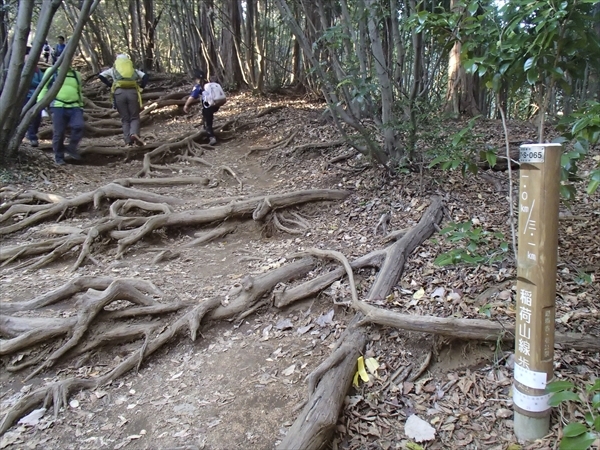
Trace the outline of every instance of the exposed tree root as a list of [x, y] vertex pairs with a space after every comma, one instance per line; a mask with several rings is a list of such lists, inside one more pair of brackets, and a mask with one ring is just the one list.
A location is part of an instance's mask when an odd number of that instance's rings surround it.
[[[87, 192], [79, 195], [71, 199], [51, 199], [47, 204], [37, 205], [11, 204], [8, 209], [0, 218], [0, 223], [4, 222], [18, 214], [32, 214], [13, 224], [0, 227], [0, 235], [5, 235], [19, 231], [48, 219], [57, 215], [63, 214], [69, 208], [74, 208], [92, 203], [95, 207], [99, 206], [101, 200], [105, 198], [120, 199], [137, 199], [149, 202], [159, 203], [176, 204], [182, 203], [179, 199], [125, 187], [115, 183], [110, 183], [93, 191]], [[34, 200], [42, 200], [38, 196], [25, 192], [23, 195]]]
[[292, 133], [287, 137], [282, 139], [269, 146], [261, 146], [252, 148], [246, 153], [245, 157], [249, 156], [256, 152], [267, 151], [274, 149], [281, 146], [286, 147], [295, 137], [299, 133], [296, 131]]
[[[355, 326], [363, 317], [362, 309], [371, 306], [357, 298], [351, 267], [344, 256], [336, 252], [327, 252], [311, 250], [311, 253], [334, 258], [342, 261], [351, 286], [353, 307], [359, 311], [349, 326], [347, 333], [340, 338], [337, 348], [324, 364], [315, 371], [315, 375], [309, 378], [310, 385], [318, 389], [312, 394], [302, 412], [291, 427], [278, 449], [319, 449], [326, 445], [330, 438], [353, 375], [356, 370], [356, 359], [366, 343], [366, 332], [361, 326]], [[431, 204], [417, 225], [410, 230], [404, 237], [384, 250], [385, 256], [381, 268], [369, 293], [367, 301], [385, 298], [400, 278], [406, 258], [415, 248], [435, 231], [434, 225], [440, 221], [442, 216], [442, 203], [440, 197], [433, 197]], [[332, 366], [332, 370], [326, 370], [328, 366]], [[316, 378], [321, 380], [317, 385]]]
[[125, 236], [119, 232], [118, 255], [122, 255], [128, 247], [132, 245], [154, 230], [164, 227], [181, 226], [197, 226], [221, 221], [234, 218], [243, 218], [252, 214], [253, 220], [263, 220], [270, 211], [280, 208], [293, 206], [304, 203], [315, 201], [340, 200], [346, 197], [348, 193], [344, 191], [326, 190], [313, 190], [309, 191], [301, 191], [265, 197], [258, 197], [205, 210], [191, 210], [165, 215], [154, 216], [148, 219], [141, 227], [128, 231]]
[[[272, 211], [314, 201], [341, 200], [349, 194], [345, 191], [327, 190], [301, 191], [277, 195], [270, 197], [257, 197], [207, 209], [188, 210], [176, 212], [169, 206], [183, 203], [179, 199], [130, 188], [112, 183], [94, 191], [82, 194], [72, 199], [67, 199], [57, 196], [51, 198], [37, 192], [13, 193], [11, 202], [41, 200], [55, 202], [39, 205], [11, 204], [3, 215], [4, 222], [15, 215], [34, 211], [32, 215], [23, 218], [17, 222], [0, 228], [0, 234], [8, 234], [56, 216], [62, 216], [70, 208], [76, 208], [92, 202], [97, 208], [101, 199], [109, 197], [116, 200], [109, 206], [109, 217], [102, 219], [86, 228], [70, 228], [66, 236], [10, 247], [0, 248], [0, 259], [5, 265], [24, 257], [40, 255], [37, 259], [24, 261], [19, 267], [39, 268], [62, 257], [77, 248], [81, 248], [72, 270], [76, 270], [87, 259], [96, 262], [91, 253], [93, 244], [102, 236], [107, 235], [118, 242], [117, 257], [121, 256], [131, 246], [153, 231], [163, 228], [189, 226], [199, 226], [231, 220], [248, 218], [251, 214], [254, 220], [263, 220]], [[133, 209], [152, 214], [148, 217], [139, 216], [131, 217], [123, 216]], [[140, 184], [163, 184], [160, 179], [144, 179]], [[176, 184], [187, 182], [185, 178], [168, 179]], [[191, 182], [205, 182], [206, 179], [197, 177]], [[301, 224], [301, 217], [297, 215], [297, 223]], [[116, 181], [129, 183], [129, 179]]]
[[[68, 298], [80, 292], [83, 292], [89, 289], [102, 290], [107, 288], [117, 279], [110, 277], [93, 277], [86, 276], [73, 279], [58, 288], [44, 294], [26, 302], [0, 302], [0, 313], [4, 314], [13, 312], [33, 310], [48, 306]], [[152, 283], [144, 280], [134, 279], [120, 279], [127, 282], [136, 289], [157, 296], [163, 296], [163, 293]]]
[[183, 245], [182, 248], [189, 248], [204, 244], [225, 236], [235, 231], [236, 226], [232, 224], [227, 224], [208, 232], [202, 233], [190, 242]]
[[[139, 177], [144, 177], [149, 175], [151, 171], [153, 162], [157, 160], [164, 160], [170, 152], [186, 148], [194, 148], [198, 143], [194, 141], [207, 136], [205, 129], [188, 134], [161, 145], [150, 152], [144, 154], [143, 166], [136, 176]], [[231, 126], [235, 121], [230, 120], [216, 128], [215, 131], [219, 131]], [[210, 146], [205, 147], [210, 148]]]
[[[40, 404], [46, 407], [53, 401], [55, 414], [66, 404], [70, 393], [82, 389], [92, 388], [106, 384], [140, 365], [144, 360], [172, 339], [188, 330], [192, 341], [196, 339], [202, 321], [205, 317], [212, 320], [224, 320], [231, 319], [255, 307], [278, 283], [287, 282], [304, 275], [314, 268], [316, 262], [310, 258], [304, 258], [255, 278], [247, 277], [241, 284], [234, 287], [226, 299], [215, 297], [201, 303], [182, 315], [155, 334], [159, 326], [155, 323], [127, 329], [122, 326], [105, 333], [94, 335], [91, 341], [84, 345], [81, 338], [94, 318], [127, 318], [126, 311], [102, 312], [103, 308], [109, 303], [117, 299], [125, 299], [142, 306], [131, 308], [138, 315], [153, 313], [159, 314], [167, 311], [167, 306], [145, 297], [126, 282], [115, 280], [101, 295], [92, 291], [82, 303], [82, 307], [77, 318], [61, 319], [30, 319], [0, 317], [0, 332], [10, 331], [14, 334], [26, 330], [39, 332], [42, 322], [48, 327], [68, 327], [73, 328], [70, 339], [51, 355], [30, 376], [38, 373], [50, 366], [71, 349], [71, 354], [85, 353], [107, 342], [130, 340], [144, 336], [145, 340], [140, 348], [107, 373], [95, 379], [70, 378], [38, 389], [22, 398], [7, 411], [0, 425], [0, 434], [4, 433], [16, 420]], [[186, 305], [176, 304], [171, 310], [179, 309]]]
[[327, 161], [327, 163], [326, 163], [328, 166], [333, 165], [339, 162], [345, 161], [354, 157], [357, 155], [357, 151], [350, 151], [352, 152], [347, 152], [343, 154], [333, 158]]
[[243, 183], [242, 181], [235, 172], [235, 171], [228, 166], [223, 165], [225, 166], [221, 166], [216, 170], [219, 172], [224, 173], [228, 173], [234, 178], [238, 181], [239, 185], [240, 193], [243, 189]]
[[127, 178], [114, 180], [114, 183], [128, 187], [137, 185], [138, 186], [168, 186], [189, 185], [193, 184], [208, 185], [210, 181], [208, 178], [202, 177], [165, 177], [161, 178]]
[[[66, 404], [70, 393], [103, 385], [140, 366], [151, 355], [165, 344], [188, 331], [191, 339], [196, 340], [203, 320], [219, 321], [245, 317], [267, 303], [269, 294], [280, 284], [288, 285], [291, 281], [302, 278], [315, 269], [317, 261], [310, 257], [304, 257], [259, 276], [247, 276], [233, 286], [225, 297], [215, 297], [194, 306], [179, 302], [160, 303], [144, 293], [160, 296], [160, 292], [152, 283], [108, 278], [81, 277], [31, 301], [1, 304], [0, 312], [14, 312], [40, 308], [68, 298], [77, 293], [88, 290], [79, 303], [79, 311], [77, 317], [49, 319], [44, 318], [0, 316], [0, 333], [10, 338], [1, 342], [0, 351], [6, 355], [67, 335], [67, 339], [43, 358], [38, 357], [15, 366], [11, 370], [39, 364], [29, 377], [40, 373], [65, 358], [83, 355], [86, 359], [92, 351], [106, 344], [144, 340], [139, 348], [110, 371], [94, 379], [69, 378], [40, 388], [22, 398], [8, 410], [0, 426], [0, 434], [5, 432], [17, 419], [39, 405], [49, 406], [53, 401], [55, 414]], [[373, 323], [432, 333], [450, 334], [446, 328], [428, 320], [415, 326], [414, 316], [401, 315], [374, 307], [369, 302], [385, 298], [399, 280], [407, 257], [416, 247], [433, 233], [442, 216], [442, 202], [435, 196], [429, 207], [417, 225], [405, 232], [386, 248], [368, 254], [350, 263], [340, 252], [312, 249], [304, 253], [314, 256], [335, 259], [343, 266], [287, 290], [274, 293], [274, 303], [277, 308], [318, 293], [346, 273], [352, 297], [350, 303], [357, 313], [330, 356], [307, 377], [309, 396], [304, 408], [278, 448], [283, 449], [319, 449], [328, 443], [356, 368], [356, 360], [363, 350], [367, 340], [365, 325]], [[345, 198], [346, 193], [339, 191], [303, 191], [266, 197], [256, 197], [203, 211], [169, 212], [148, 218], [140, 217], [144, 222], [135, 230], [115, 230], [111, 233], [126, 233], [119, 239], [142, 238], [144, 227], [199, 224], [252, 216], [258, 220], [277, 213], [277, 209], [316, 199], [329, 200]], [[455, 323], [455, 336], [487, 339], [493, 334], [497, 340], [499, 331], [477, 321]], [[366, 300], [360, 300], [354, 283], [353, 270], [368, 266], [380, 269]], [[175, 312], [184, 308], [188, 309], [171, 321], [115, 325], [113, 321]], [[147, 205], [139, 200], [126, 205], [127, 200], [120, 200], [111, 209], [117, 216], [132, 207], [145, 209], [157, 206], [151, 202]], [[229, 223], [221, 228], [201, 236], [186, 246], [233, 231], [234, 225]], [[105, 308], [117, 300], [126, 300], [134, 305], [111, 311]], [[562, 338], [557, 335], [557, 342], [572, 346], [575, 337]], [[578, 345], [596, 349], [588, 339], [583, 345], [578, 335]], [[411, 370], [398, 372], [405, 379]], [[296, 222], [302, 223], [303, 218], [297, 215]], [[99, 326], [91, 331], [92, 324], [97, 322]], [[157, 219], [157, 223], [147, 226], [149, 222]], [[481, 330], [476, 333], [472, 331], [476, 326]]]
[[343, 334], [342, 343], [309, 377], [309, 397], [307, 402], [295, 422], [289, 429], [285, 437], [277, 448], [281, 450], [317, 450], [323, 448], [324, 444], [328, 443], [332, 435], [342, 407], [344, 399], [350, 387], [357, 363], [357, 359], [367, 342], [366, 332], [361, 328], [354, 328], [351, 332]]

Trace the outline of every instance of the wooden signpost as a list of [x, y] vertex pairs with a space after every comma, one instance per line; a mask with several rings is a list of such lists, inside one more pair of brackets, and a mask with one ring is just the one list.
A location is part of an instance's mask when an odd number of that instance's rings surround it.
[[546, 386], [553, 378], [557, 249], [558, 243], [558, 218], [561, 156], [563, 147], [559, 144], [529, 144], [520, 147], [520, 177], [518, 235], [515, 355], [513, 394], [514, 408], [514, 430], [518, 440], [532, 440], [544, 437], [549, 432], [550, 418], [549, 395], [546, 391]]

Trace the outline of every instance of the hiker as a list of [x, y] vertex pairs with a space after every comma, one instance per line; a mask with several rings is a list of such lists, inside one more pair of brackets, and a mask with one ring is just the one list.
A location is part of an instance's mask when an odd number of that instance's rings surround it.
[[47, 40], [44, 43], [42, 55], [45, 63], [47, 64], [49, 61], [51, 52], [51, 48]]
[[[29, 142], [32, 147], [38, 147], [39, 143], [37, 134], [40, 126], [42, 117], [40, 113], [33, 118], [28, 127], [27, 131], [26, 136]], [[43, 76], [42, 72], [36, 64], [33, 77], [29, 87], [24, 106], [28, 103], [40, 83], [41, 83]], [[31, 47], [27, 45], [26, 50], [26, 61], [29, 57]]]
[[111, 89], [111, 96], [114, 100], [114, 104], [121, 118], [124, 140], [127, 145], [131, 145], [136, 144], [142, 146], [145, 144], [140, 137], [140, 114], [142, 102], [141, 95], [141, 89], [145, 88], [148, 80], [148, 75], [141, 71], [134, 68], [133, 63], [128, 55], [124, 54], [119, 54], [116, 58], [114, 66], [100, 73], [98, 77], [101, 81]]
[[64, 50], [66, 46], [64, 36], [58, 36], [57, 41], [58, 39], [58, 41], [55, 47], [52, 55], [53, 63], [54, 65]]
[[[49, 105], [52, 119], [53, 131], [52, 143], [56, 165], [65, 165], [65, 154], [75, 160], [81, 160], [82, 158], [77, 149], [84, 132], [84, 125], [83, 107], [84, 103], [82, 91], [81, 74], [76, 70], [69, 66], [68, 72], [64, 81], [55, 97]], [[58, 73], [55, 73], [41, 91], [38, 97], [38, 101], [45, 96], [48, 91], [52, 86], [57, 78]], [[70, 135], [69, 144], [65, 147], [64, 142], [67, 127], [70, 127]]]
[[[211, 82], [204, 85], [205, 75], [203, 71], [195, 68], [194, 73], [195, 85], [183, 108], [185, 113], [189, 113], [191, 104], [196, 100], [202, 96], [202, 107], [203, 125], [209, 137], [209, 145], [215, 145], [217, 141], [213, 128], [214, 115], [225, 102], [225, 95], [221, 87], [217, 82], [216, 77], [211, 77]], [[213, 86], [219, 94], [214, 94], [206, 88], [212, 88]]]

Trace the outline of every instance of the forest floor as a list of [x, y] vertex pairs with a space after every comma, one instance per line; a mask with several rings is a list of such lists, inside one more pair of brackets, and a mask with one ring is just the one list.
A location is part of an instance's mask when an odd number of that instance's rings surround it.
[[[463, 177], [459, 172], [432, 170], [388, 176], [379, 168], [370, 167], [346, 145], [333, 143], [339, 139], [333, 125], [322, 118], [323, 105], [296, 98], [259, 98], [243, 94], [232, 96], [216, 117], [216, 127], [228, 120], [252, 125], [230, 133], [202, 155], [205, 164], [171, 159], [162, 166], [160, 176], [197, 176], [210, 178], [209, 186], [143, 187], [148, 191], [183, 199], [189, 204], [210, 206], [255, 196], [318, 188], [350, 190], [345, 200], [309, 203], [291, 208], [309, 227], [294, 235], [251, 220], [237, 222], [235, 232], [201, 246], [185, 247], [201, 229], [189, 227], [156, 231], [133, 245], [118, 259], [115, 245], [106, 240], [93, 246], [91, 260], [72, 271], [76, 251], [36, 270], [19, 267], [19, 260], [0, 268], [0, 302], [27, 301], [81, 276], [123, 277], [150, 281], [164, 293], [164, 299], [195, 304], [216, 296], [224, 297], [249, 274], [258, 275], [288, 264], [293, 254], [314, 248], [340, 251], [351, 260], [384, 246], [384, 235], [375, 228], [384, 213], [392, 212], [388, 231], [405, 229], [417, 223], [435, 193], [442, 197], [446, 211], [442, 226], [465, 222], [505, 237], [486, 235], [478, 241], [478, 252], [501, 254], [495, 263], [437, 266], [433, 262], [439, 255], [467, 242], [452, 242], [437, 233], [408, 256], [401, 280], [389, 297], [375, 301], [379, 306], [409, 314], [515, 321], [516, 268], [512, 256], [499, 251], [501, 241], [511, 242], [508, 218], [508, 171], [487, 171]], [[272, 449], [279, 443], [297, 416], [307, 393], [305, 377], [328, 356], [354, 313], [340, 302], [351, 296], [347, 278], [343, 278], [317, 296], [281, 309], [264, 306], [237, 320], [204, 324], [196, 342], [184, 335], [160, 349], [139, 366], [109, 384], [71, 394], [67, 406], [54, 415], [52, 409], [13, 426], [1, 437], [0, 449]], [[331, 446], [335, 449], [404, 449], [412, 441], [405, 432], [406, 418], [414, 414], [435, 427], [435, 439], [419, 444], [428, 449], [506, 449], [514, 443], [511, 395], [513, 348], [492, 342], [465, 341], [371, 325], [366, 355], [378, 359], [378, 377], [349, 391]], [[600, 336], [600, 296], [597, 281], [600, 274], [600, 195], [587, 196], [579, 185], [576, 201], [561, 207], [557, 303], [557, 330]], [[54, 166], [47, 140], [39, 150], [24, 146], [17, 172], [2, 172], [2, 185], [71, 197], [103, 186], [113, 180], [134, 177], [142, 169], [142, 159], [89, 155], [81, 162], [61, 167]], [[31, 390], [68, 376], [94, 379], [112, 368], [142, 344], [138, 341], [116, 345], [59, 363], [25, 381], [32, 368], [13, 373], [5, 368], [50, 350], [47, 343], [0, 359], [0, 410], [5, 411]], [[556, 376], [579, 384], [600, 377], [600, 353], [557, 348], [555, 355]], [[143, 127], [147, 141], [172, 139], [201, 127], [199, 107], [186, 117], [175, 105], [168, 116]], [[577, 410], [564, 408], [554, 411], [550, 435], [524, 448], [555, 448], [561, 426], [578, 415]], [[480, 143], [504, 147], [501, 122], [478, 121], [473, 132]], [[52, 220], [0, 238], [1, 247], [25, 243], [46, 234]], [[61, 302], [38, 311], [26, 311], [15, 315], [69, 318], [78, 315], [75, 302]], [[100, 213], [90, 207], [64, 213], [59, 224], [80, 227]], [[535, 140], [536, 130], [528, 123], [510, 123], [511, 141]], [[359, 296], [364, 297], [374, 278], [370, 268], [355, 273]], [[121, 136], [85, 139], [81, 145], [120, 145]], [[448, 122], [438, 142], [448, 141], [463, 124]], [[158, 252], [170, 250], [175, 257], [156, 261]], [[274, 106], [282, 107], [257, 120], [260, 112]], [[296, 133], [291, 141], [273, 148], [268, 147]], [[319, 271], [335, 266], [324, 261]], [[420, 143], [420, 150], [426, 151], [428, 143]]]

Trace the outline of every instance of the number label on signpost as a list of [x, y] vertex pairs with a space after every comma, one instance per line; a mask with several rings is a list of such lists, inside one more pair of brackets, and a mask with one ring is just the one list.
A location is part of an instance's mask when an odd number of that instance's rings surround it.
[[537, 147], [537, 148], [529, 146], [523, 146], [520, 150], [520, 163], [543, 163], [545, 155], [545, 147]]

